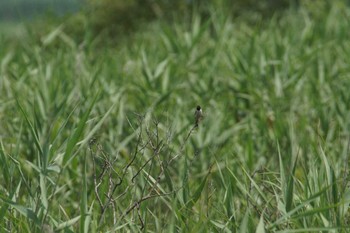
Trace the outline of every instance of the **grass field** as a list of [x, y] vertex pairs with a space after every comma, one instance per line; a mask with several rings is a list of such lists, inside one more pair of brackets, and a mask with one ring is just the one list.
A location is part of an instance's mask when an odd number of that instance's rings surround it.
[[[0, 228], [4, 232], [273, 232], [348, 232], [350, 225], [349, 207], [350, 191], [348, 182], [350, 110], [350, 56], [349, 25], [350, 9], [335, 6], [326, 12], [311, 16], [303, 9], [286, 11], [281, 16], [253, 25], [215, 11], [205, 20], [195, 13], [189, 21], [170, 24], [155, 21], [114, 46], [104, 46], [103, 38], [89, 38], [83, 43], [78, 43], [59, 26], [38, 40], [30, 33], [12, 41], [0, 36], [1, 43], [9, 45], [0, 50], [1, 71], [0, 86]], [[202, 105], [205, 116], [197, 129], [194, 125], [194, 112], [197, 105]]]

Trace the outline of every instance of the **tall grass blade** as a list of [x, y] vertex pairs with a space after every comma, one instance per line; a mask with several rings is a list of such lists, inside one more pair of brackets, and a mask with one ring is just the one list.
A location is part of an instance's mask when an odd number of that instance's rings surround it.
[[67, 164], [67, 161], [70, 160], [73, 152], [74, 147], [76, 146], [81, 136], [86, 125], [87, 120], [94, 105], [99, 95], [100, 94], [96, 94], [95, 98], [93, 100], [87, 110], [83, 115], [78, 124], [77, 128], [73, 134], [73, 135], [68, 141], [65, 153], [63, 157], [63, 164], [64, 168]]
[[8, 186], [10, 184], [10, 180], [11, 174], [9, 169], [9, 165], [6, 158], [4, 146], [2, 141], [0, 139], [0, 161], [2, 169], [2, 174], [4, 177], [5, 182], [4, 186]]
[[87, 195], [87, 171], [86, 173], [87, 167], [87, 162], [86, 155], [87, 157], [86, 153], [83, 158], [82, 167], [83, 174], [82, 175], [82, 187], [80, 207], [80, 217], [81, 215], [80, 222], [80, 232], [83, 233], [88, 233], [89, 231], [88, 219], [90, 219], [89, 216], [88, 210]]
[[0, 195], [0, 199], [2, 199], [5, 203], [9, 205], [15, 209], [23, 216], [28, 219], [32, 220], [38, 227], [39, 225], [40, 227], [41, 223], [38, 217], [35, 212], [31, 209], [16, 203], [17, 202], [14, 202], [1, 196]]
[[265, 233], [265, 227], [264, 220], [263, 215], [264, 217], [264, 210], [261, 214], [260, 218], [259, 223], [256, 229], [256, 233]]
[[[9, 204], [6, 203], [1, 207], [0, 212], [0, 222], [4, 222], [4, 218], [6, 213], [8, 210]], [[9, 200], [13, 200], [14, 202], [14, 198], [17, 196], [18, 196], [21, 185], [21, 181], [20, 181], [17, 186], [17, 187], [9, 196]]]
[[34, 139], [34, 142], [41, 156], [42, 154], [43, 156], [43, 151], [40, 143], [39, 138], [34, 127], [30, 121], [28, 117], [28, 115], [20, 103], [18, 99], [16, 99], [17, 106], [18, 106], [21, 112], [25, 119], [25, 120], [29, 127], [31, 134]]
[[289, 177], [289, 178], [288, 182], [285, 196], [286, 206], [286, 211], [289, 212], [292, 208], [293, 203], [294, 187], [294, 177], [297, 163], [298, 157], [299, 156], [297, 156], [294, 162], [291, 173]]
[[59, 231], [72, 226], [78, 222], [81, 217], [82, 216], [78, 216], [76, 217], [75, 217], [69, 220], [63, 222], [59, 224], [58, 225], [55, 229], [57, 231]]
[[196, 190], [193, 195], [190, 202], [189, 203], [188, 208], [191, 209], [193, 207], [200, 197], [207, 182], [207, 180], [211, 172], [209, 171], [207, 175], [204, 178], [201, 183]]
[[240, 225], [239, 229], [239, 233], [249, 233], [249, 210], [248, 207], [243, 218]]

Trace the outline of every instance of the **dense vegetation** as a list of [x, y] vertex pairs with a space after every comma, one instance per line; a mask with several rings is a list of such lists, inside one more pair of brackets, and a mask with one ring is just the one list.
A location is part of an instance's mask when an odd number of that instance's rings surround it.
[[[0, 97], [0, 227], [5, 232], [194, 232], [346, 232], [350, 225], [349, 216], [350, 191], [348, 182], [350, 110], [349, 26], [350, 8], [335, 3], [320, 12], [304, 7], [290, 9], [254, 24], [214, 8], [208, 8], [205, 15], [193, 12], [171, 23], [155, 19], [116, 44], [107, 41], [116, 39], [97, 36], [90, 32], [78, 39], [69, 35], [63, 23], [48, 32], [23, 32], [21, 38], [11, 39], [0, 37], [1, 43], [9, 45], [0, 51], [1, 70]], [[202, 106], [205, 116], [197, 128], [194, 124], [194, 111], [197, 104]]]

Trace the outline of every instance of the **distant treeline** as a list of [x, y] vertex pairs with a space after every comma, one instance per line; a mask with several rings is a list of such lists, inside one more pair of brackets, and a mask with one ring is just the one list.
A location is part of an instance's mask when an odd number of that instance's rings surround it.
[[45, 13], [50, 12], [59, 15], [69, 12], [73, 12], [78, 10], [82, 3], [82, 0], [58, 0], [60, 1], [54, 0], [0, 0], [0, 20], [12, 20], [29, 19]]

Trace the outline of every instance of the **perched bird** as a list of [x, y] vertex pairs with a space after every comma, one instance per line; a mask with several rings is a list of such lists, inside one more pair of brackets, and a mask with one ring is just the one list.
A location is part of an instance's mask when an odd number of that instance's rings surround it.
[[200, 121], [201, 121], [203, 117], [203, 113], [201, 107], [198, 105], [197, 107], [194, 116], [195, 114], [195, 125], [197, 128]]

